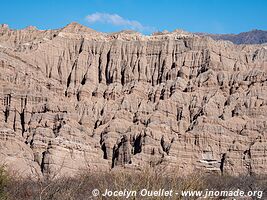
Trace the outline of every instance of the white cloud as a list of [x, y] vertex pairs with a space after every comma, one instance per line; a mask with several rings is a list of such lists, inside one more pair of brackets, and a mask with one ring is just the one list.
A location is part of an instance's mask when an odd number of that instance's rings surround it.
[[117, 14], [101, 13], [96, 12], [87, 16], [86, 15], [86, 20], [90, 23], [101, 23], [110, 24], [116, 26], [122, 26], [127, 27], [131, 29], [143, 32], [143, 31], [148, 32], [156, 31], [155, 30], [155, 28], [147, 26], [142, 25], [141, 23], [135, 20], [129, 20], [122, 17]]

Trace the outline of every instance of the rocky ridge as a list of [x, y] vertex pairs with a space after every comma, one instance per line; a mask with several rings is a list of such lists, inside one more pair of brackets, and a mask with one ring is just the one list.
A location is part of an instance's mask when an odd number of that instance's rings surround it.
[[0, 101], [0, 162], [12, 169], [28, 175], [41, 177], [50, 176], [73, 175], [81, 170], [103, 171], [124, 168], [137, 170], [146, 167], [160, 167], [166, 169], [176, 169], [182, 173], [189, 173], [197, 169], [222, 173], [241, 174], [266, 173], [267, 155], [266, 135], [267, 125], [267, 45], [237, 45], [224, 41], [215, 41], [209, 37], [196, 35], [181, 31], [154, 34], [150, 36], [145, 36], [135, 32], [124, 31], [112, 34], [100, 33], [76, 23], [72, 23], [61, 29], [41, 31], [31, 27], [21, 30], [13, 30], [4, 25], [0, 26]]
[[257, 30], [252, 30], [247, 32], [243, 32], [238, 34], [213, 34], [197, 33], [200, 35], [205, 35], [211, 37], [216, 40], [227, 40], [232, 42], [235, 44], [260, 44], [267, 43], [267, 31], [261, 30], [259, 30], [255, 29]]

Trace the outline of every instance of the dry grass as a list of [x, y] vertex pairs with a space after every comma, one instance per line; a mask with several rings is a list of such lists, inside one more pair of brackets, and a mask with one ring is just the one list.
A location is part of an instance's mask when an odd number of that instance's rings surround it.
[[8, 198], [7, 197], [6, 189], [9, 184], [9, 181], [10, 179], [4, 167], [5, 166], [0, 166], [0, 200], [4, 200]]
[[[29, 200], [33, 199], [40, 200], [74, 200], [97, 199], [105, 199], [107, 198], [92, 198], [92, 190], [96, 188], [103, 192], [107, 189], [112, 190], [134, 190], [139, 191], [145, 188], [149, 190], [154, 190], [163, 189], [168, 190], [172, 189], [176, 191], [189, 190], [203, 190], [207, 189], [220, 190], [229, 190], [240, 189], [245, 191], [250, 190], [263, 190], [267, 193], [267, 181], [266, 177], [250, 176], [237, 177], [229, 176], [221, 176], [217, 174], [191, 174], [190, 176], [182, 177], [181, 174], [176, 173], [166, 174], [162, 172], [158, 172], [148, 169], [141, 172], [130, 172], [122, 171], [99, 173], [82, 173], [74, 177], [62, 177], [58, 179], [50, 180], [33, 180], [30, 178], [22, 180], [17, 176], [10, 177], [2, 167], [0, 169], [0, 199], [11, 200]], [[171, 199], [168, 197], [141, 198], [137, 196], [128, 199]], [[126, 199], [123, 197], [113, 197], [108, 199]], [[174, 199], [183, 199], [176, 195]], [[263, 200], [266, 196], [262, 198]]]

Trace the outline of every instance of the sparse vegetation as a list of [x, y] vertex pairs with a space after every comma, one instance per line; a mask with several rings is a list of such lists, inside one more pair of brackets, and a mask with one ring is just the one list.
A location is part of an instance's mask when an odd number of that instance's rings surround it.
[[8, 176], [6, 171], [4, 167], [5, 166], [0, 166], [0, 200], [4, 200], [7, 199], [6, 187], [7, 187], [9, 180], [9, 176]]
[[[204, 174], [206, 173], [192, 174], [185, 177], [177, 173], [172, 173], [158, 172], [147, 169], [147, 170], [137, 172], [121, 171], [104, 172], [100, 173], [83, 172], [75, 177], [63, 177], [52, 180], [36, 180], [29, 178], [23, 179], [13, 176], [9, 176], [3, 168], [0, 168], [0, 199], [11, 200], [28, 200], [32, 199], [45, 200], [65, 200], [104, 199], [108, 198], [102, 197], [92, 197], [92, 190], [96, 188], [103, 194], [106, 189], [113, 190], [126, 190], [139, 191], [143, 189], [154, 190], [164, 189], [168, 190], [172, 189], [176, 191], [188, 190], [192, 191], [194, 190], [203, 191], [207, 189], [214, 190], [234, 190], [238, 189], [246, 191], [251, 190], [260, 190], [264, 191], [263, 194], [267, 192], [267, 181], [266, 177], [261, 176], [249, 176], [235, 177], [226, 175], [222, 176], [218, 174]], [[138, 197], [131, 197], [128, 199], [170, 199], [169, 197], [148, 197], [142, 198]], [[113, 197], [108, 199], [125, 199], [125, 197]], [[183, 199], [180, 195], [171, 198], [172, 199]], [[191, 199], [198, 199], [196, 198], [188, 198]], [[267, 198], [263, 196], [262, 199]]]

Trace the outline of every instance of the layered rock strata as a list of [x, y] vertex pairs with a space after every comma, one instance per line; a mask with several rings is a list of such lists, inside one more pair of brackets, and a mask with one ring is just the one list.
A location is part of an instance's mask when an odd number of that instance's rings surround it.
[[215, 41], [208, 37], [195, 35], [181, 31], [154, 34], [150, 36], [145, 36], [135, 32], [124, 31], [111, 34], [100, 33], [76, 23], [72, 23], [62, 29], [43, 31], [31, 27], [21, 30], [13, 30], [4, 24], [0, 28], [0, 157], [0, 162], [10, 168], [30, 176], [50, 176], [73, 175], [82, 170], [96, 171], [122, 168], [139, 169], [146, 167], [161, 167], [165, 169], [175, 169], [181, 173], [189, 173], [195, 170], [217, 171], [221, 173], [241, 174], [266, 174], [267, 154], [267, 45], [237, 45], [224, 41]]

